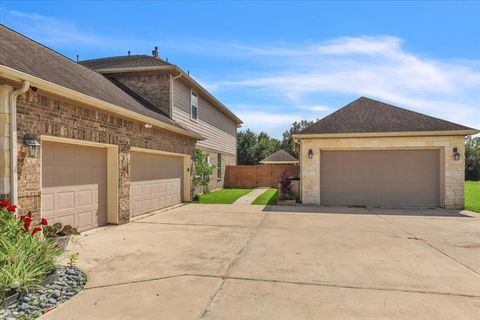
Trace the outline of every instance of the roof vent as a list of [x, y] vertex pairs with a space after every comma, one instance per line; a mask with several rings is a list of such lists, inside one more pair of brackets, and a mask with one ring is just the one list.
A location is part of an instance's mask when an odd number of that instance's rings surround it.
[[128, 56], [130, 56], [131, 55], [131, 51], [129, 50], [128, 52]]
[[76, 57], [76, 61], [79, 62], [79, 54], [77, 54]]
[[156, 46], [155, 46], [153, 51], [152, 49], [152, 56], [158, 59], [159, 58], [158, 47]]

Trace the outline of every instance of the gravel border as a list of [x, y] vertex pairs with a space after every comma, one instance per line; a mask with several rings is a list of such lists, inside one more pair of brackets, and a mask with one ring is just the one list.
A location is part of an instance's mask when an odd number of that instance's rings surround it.
[[58, 276], [56, 280], [51, 283], [33, 290], [23, 295], [14, 303], [0, 310], [0, 320], [13, 320], [20, 319], [24, 320], [31, 319], [36, 319], [53, 308], [71, 298], [83, 289], [87, 279], [85, 274], [77, 268], [64, 267], [56, 270]]

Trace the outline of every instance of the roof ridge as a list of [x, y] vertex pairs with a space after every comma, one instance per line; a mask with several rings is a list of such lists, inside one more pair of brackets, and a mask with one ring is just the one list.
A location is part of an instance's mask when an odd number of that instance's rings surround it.
[[132, 55], [123, 55], [98, 58], [83, 60], [78, 61], [81, 63], [87, 62], [91, 62], [103, 60], [110, 59], [126, 58], [133, 57], [147, 57], [155, 59], [157, 58], [150, 56], [146, 54], [136, 54]]

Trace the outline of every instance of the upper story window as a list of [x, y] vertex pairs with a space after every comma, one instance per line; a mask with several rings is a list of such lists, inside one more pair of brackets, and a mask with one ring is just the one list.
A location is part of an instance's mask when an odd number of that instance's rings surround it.
[[199, 120], [198, 119], [198, 94], [194, 91], [192, 89], [191, 94], [191, 119], [195, 121]]

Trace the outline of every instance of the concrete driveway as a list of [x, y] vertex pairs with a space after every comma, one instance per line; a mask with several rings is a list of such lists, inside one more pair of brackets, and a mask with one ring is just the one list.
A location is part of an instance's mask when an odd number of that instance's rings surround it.
[[415, 210], [351, 208], [277, 207], [217, 205], [186, 205], [175, 209], [158, 213], [125, 225], [97, 229], [78, 237], [68, 249], [80, 253], [78, 266], [90, 276], [86, 290], [42, 318], [49, 319], [296, 319], [478, 319], [480, 312], [480, 214], [464, 213], [441, 210]]

